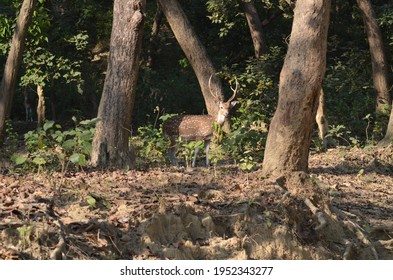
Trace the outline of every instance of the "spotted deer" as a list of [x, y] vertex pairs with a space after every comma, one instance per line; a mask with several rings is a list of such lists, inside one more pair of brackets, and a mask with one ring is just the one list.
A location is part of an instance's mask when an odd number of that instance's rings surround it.
[[[208, 85], [211, 94], [214, 98], [219, 107], [219, 110], [215, 119], [210, 115], [183, 115], [172, 117], [163, 123], [163, 134], [170, 139], [170, 146], [168, 150], [171, 163], [177, 164], [176, 156], [177, 144], [176, 142], [179, 137], [184, 141], [188, 142], [193, 141], [204, 141], [204, 147], [206, 159], [206, 166], [210, 165], [208, 156], [210, 147], [210, 142], [213, 135], [213, 123], [216, 122], [219, 126], [223, 125], [229, 114], [231, 108], [236, 105], [236, 101], [233, 101], [236, 96], [238, 89], [238, 83], [236, 78], [236, 86], [234, 90], [230, 85], [233, 95], [225, 103], [218, 97], [217, 93], [213, 93], [211, 86], [211, 80], [212, 76], [210, 76]], [[192, 163], [192, 167], [195, 167], [196, 158], [200, 148], [197, 147], [194, 152], [194, 157]]]

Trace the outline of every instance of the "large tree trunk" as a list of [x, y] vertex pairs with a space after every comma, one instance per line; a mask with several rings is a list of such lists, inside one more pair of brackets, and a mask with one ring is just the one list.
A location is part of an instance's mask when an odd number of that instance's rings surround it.
[[263, 176], [276, 176], [292, 171], [301, 171], [308, 172], [309, 147], [311, 142], [311, 133], [318, 106], [322, 81], [324, 76], [326, 64], [327, 35], [329, 22], [330, 0], [298, 0], [294, 12], [294, 18], [289, 46], [280, 76], [279, 95], [278, 105], [270, 126], [267, 140], [263, 166]]
[[212, 90], [218, 97], [221, 101], [223, 98], [223, 91], [220, 79], [215, 76], [214, 75], [217, 72], [208, 55], [206, 50], [198, 38], [190, 23], [177, 0], [159, 0], [163, 12], [179, 44], [193, 68], [199, 82], [204, 98], [207, 110], [210, 115], [216, 118], [219, 109], [216, 98], [211, 95], [208, 84], [210, 76], [213, 75], [211, 81], [211, 86]]
[[241, 0], [242, 7], [246, 17], [253, 43], [255, 55], [256, 58], [258, 58], [266, 52], [266, 46], [265, 42], [263, 38], [263, 29], [262, 24], [255, 6], [253, 1], [248, 0]]
[[145, 0], [114, 0], [113, 22], [110, 47], [110, 53], [104, 88], [99, 107], [98, 116], [101, 120], [97, 124], [93, 142], [93, 149], [91, 162], [93, 166], [107, 167], [108, 166], [120, 168], [129, 167], [133, 166], [133, 161], [129, 148], [129, 143], [132, 113], [135, 97], [136, 86], [139, 68], [144, 21]]
[[11, 48], [9, 52], [0, 86], [0, 146], [2, 145], [5, 131], [5, 122], [9, 115], [11, 110], [13, 97], [18, 73], [22, 60], [22, 56], [25, 43], [25, 39], [29, 25], [31, 21], [37, 0], [24, 0], [18, 17], [12, 40]]
[[385, 55], [382, 37], [380, 29], [376, 20], [375, 14], [371, 2], [368, 0], [357, 0], [357, 3], [361, 11], [368, 39], [372, 65], [374, 87], [376, 91], [377, 95], [376, 102], [376, 107], [377, 113], [386, 113], [387, 108], [389, 108], [391, 103], [391, 99], [389, 93], [389, 87], [387, 67], [387, 60]]

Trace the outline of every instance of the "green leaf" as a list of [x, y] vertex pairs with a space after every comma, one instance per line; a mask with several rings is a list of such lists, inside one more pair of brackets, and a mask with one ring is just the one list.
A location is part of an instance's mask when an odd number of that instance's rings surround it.
[[55, 122], [53, 121], [46, 121], [43, 126], [44, 131], [46, 131], [54, 126]]
[[99, 118], [94, 118], [90, 120], [85, 120], [80, 122], [81, 125], [85, 125], [92, 126], [94, 125], [102, 119]]
[[86, 159], [85, 155], [77, 153], [74, 153], [74, 154], [70, 156], [70, 161], [75, 164], [78, 165], [82, 166], [86, 165], [87, 162]]
[[16, 165], [20, 165], [26, 162], [27, 158], [27, 156], [24, 156], [18, 153], [14, 153], [11, 157], [11, 159], [14, 163]]
[[68, 151], [72, 150], [75, 146], [76, 145], [76, 141], [73, 139], [68, 139], [70, 140], [66, 140], [62, 145], [63, 148]]
[[90, 195], [88, 195], [86, 199], [86, 202], [92, 207], [96, 208], [96, 199]]
[[81, 154], [77, 153], [75, 153], [70, 156], [70, 161], [75, 164], [79, 163], [80, 158]]
[[33, 159], [33, 163], [34, 163], [38, 165], [42, 165], [46, 163], [46, 160], [44, 158], [40, 157], [37, 157]]
[[87, 141], [91, 139], [93, 135], [92, 135], [90, 131], [86, 130], [88, 131], [83, 131], [80, 136], [79, 136], [82, 141]]
[[88, 142], [83, 142], [82, 147], [83, 145], [83, 152], [88, 155], [90, 155], [92, 151], [92, 143]]

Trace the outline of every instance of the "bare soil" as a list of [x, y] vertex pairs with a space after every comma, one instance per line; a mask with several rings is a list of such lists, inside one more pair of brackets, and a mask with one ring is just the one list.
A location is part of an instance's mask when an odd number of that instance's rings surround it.
[[181, 167], [169, 167], [153, 168], [141, 171], [87, 171], [60, 173], [19, 174], [4, 167], [0, 176], [0, 259], [343, 259], [393, 259], [393, 154], [391, 149], [351, 149], [338, 148], [310, 156], [310, 172], [313, 184], [320, 194], [319, 205], [328, 219], [328, 226], [320, 230], [314, 230], [319, 220], [299, 201], [291, 201], [276, 181], [262, 177], [260, 167], [249, 173], [242, 172], [236, 165], [220, 165], [215, 168], [198, 167], [188, 171]]

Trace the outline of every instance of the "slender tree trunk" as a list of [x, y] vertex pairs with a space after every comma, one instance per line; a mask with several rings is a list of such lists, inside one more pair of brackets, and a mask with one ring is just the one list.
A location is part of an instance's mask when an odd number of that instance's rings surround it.
[[[388, 124], [387, 130], [385, 136], [378, 144], [378, 146], [383, 147], [393, 144], [393, 110], [392, 108], [390, 115], [390, 118]], [[392, 103], [392, 107], [393, 109], [393, 104]]]
[[301, 171], [308, 172], [309, 147], [311, 142], [311, 133], [318, 106], [322, 81], [324, 76], [326, 65], [327, 35], [329, 22], [330, 0], [298, 0], [294, 12], [294, 18], [289, 46], [280, 76], [279, 95], [278, 105], [270, 126], [264, 155], [263, 176], [275, 176], [294, 171]]
[[316, 120], [318, 127], [318, 133], [320, 138], [323, 142], [323, 148], [326, 149], [330, 143], [331, 142], [329, 137], [327, 137], [327, 136], [329, 132], [329, 127], [328, 122], [326, 116], [326, 108], [325, 103], [324, 92], [322, 88], [321, 87], [317, 112], [316, 116]]
[[32, 112], [32, 108], [33, 106], [32, 101], [29, 95], [28, 86], [25, 86], [23, 90], [24, 101], [25, 113], [25, 118], [26, 122], [31, 122], [33, 121]]
[[376, 91], [377, 95], [376, 102], [376, 108], [377, 112], [386, 114], [391, 103], [391, 99], [389, 93], [388, 71], [387, 70], [388, 66], [383, 44], [382, 35], [380, 29], [376, 20], [376, 18], [371, 2], [368, 0], [357, 0], [357, 3], [361, 11], [368, 39], [372, 65], [374, 87]]
[[129, 148], [129, 143], [132, 115], [135, 98], [136, 85], [138, 76], [144, 23], [144, 13], [146, 2], [145, 0], [114, 0], [113, 22], [110, 47], [110, 53], [106, 77], [97, 117], [101, 119], [97, 124], [93, 142], [93, 149], [91, 162], [93, 166], [98, 166], [105, 167], [110, 166], [118, 168], [131, 167], [133, 163]]
[[5, 131], [5, 120], [9, 117], [12, 105], [12, 102], [15, 89], [17, 76], [22, 60], [22, 56], [24, 48], [27, 31], [31, 21], [37, 0], [24, 0], [18, 17], [12, 40], [11, 46], [5, 66], [2, 80], [0, 86], [0, 146], [2, 145]]
[[216, 99], [210, 92], [208, 84], [210, 76], [212, 75], [211, 84], [212, 91], [216, 94], [221, 101], [223, 100], [223, 89], [219, 78], [218, 78], [213, 75], [217, 72], [208, 55], [206, 50], [198, 38], [190, 23], [177, 0], [159, 0], [163, 12], [179, 44], [193, 68], [200, 85], [204, 98], [208, 113], [215, 119], [219, 110]]
[[253, 43], [255, 55], [256, 58], [258, 58], [266, 52], [266, 46], [265, 42], [263, 38], [263, 27], [256, 8], [253, 1], [241, 0], [242, 7], [246, 17]]
[[43, 123], [44, 123], [46, 118], [45, 113], [46, 109], [45, 105], [45, 101], [43, 87], [39, 85], [38, 84], [37, 89], [38, 102], [37, 107], [37, 128], [42, 127]]

